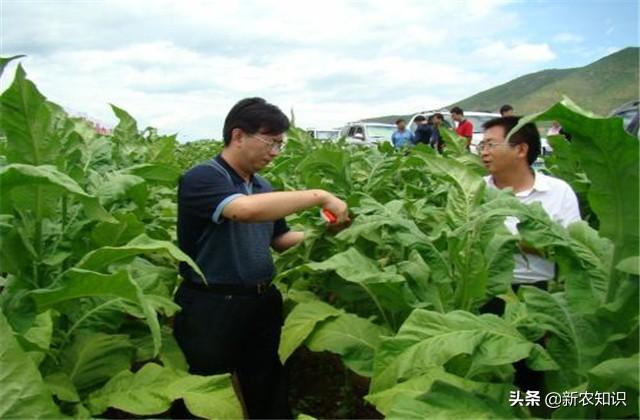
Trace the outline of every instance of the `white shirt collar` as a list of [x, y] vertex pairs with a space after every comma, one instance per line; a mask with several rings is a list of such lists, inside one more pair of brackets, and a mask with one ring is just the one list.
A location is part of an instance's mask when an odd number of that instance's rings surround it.
[[[534, 184], [532, 189], [516, 193], [516, 197], [521, 195], [526, 196], [535, 191], [545, 192], [550, 190], [551, 186], [549, 182], [549, 177], [541, 172], [534, 171]], [[487, 176], [487, 182], [489, 186], [496, 188], [496, 186], [492, 175]]]

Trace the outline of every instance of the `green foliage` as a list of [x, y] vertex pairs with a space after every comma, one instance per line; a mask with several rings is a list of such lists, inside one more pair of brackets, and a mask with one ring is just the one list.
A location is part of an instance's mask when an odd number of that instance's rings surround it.
[[[465, 418], [530, 417], [527, 408], [507, 406], [509, 393], [515, 389], [513, 364], [522, 361], [545, 375], [545, 391], [622, 391], [633, 401], [638, 401], [638, 141], [623, 132], [619, 119], [599, 119], [565, 100], [545, 111], [524, 120], [557, 120], [575, 136], [572, 143], [550, 138], [556, 153], [547, 159], [547, 170], [570, 183], [580, 196], [583, 221], [564, 228], [551, 220], [539, 204], [524, 205], [509, 192], [485, 188], [484, 169], [477, 157], [467, 152], [461, 139], [446, 130], [443, 134], [447, 147], [443, 156], [424, 146], [398, 152], [385, 143], [373, 149], [313, 140], [302, 130], [291, 128], [285, 149], [264, 174], [278, 190], [325, 188], [348, 202], [353, 215], [353, 225], [339, 233], [328, 230], [314, 208], [287, 218], [292, 228], [306, 231], [304, 243], [276, 257], [277, 284], [285, 297], [286, 316], [279, 355], [284, 362], [299, 346], [337, 354], [348, 368], [372, 381], [367, 398], [385, 416], [404, 418]], [[71, 118], [37, 91], [20, 66], [13, 83], [0, 97], [0, 130], [7, 135], [0, 152], [0, 306], [0, 361], [3, 380], [21, 393], [4, 392], [1, 413], [26, 417], [99, 416], [112, 407], [137, 416], [162, 415], [176, 399], [183, 399], [192, 414], [204, 417], [241, 417], [241, 410], [227, 376], [200, 377], [188, 374], [185, 360], [172, 336], [170, 319], [180, 308], [171, 301], [178, 280], [177, 262], [196, 265], [175, 246], [176, 184], [181, 172], [220, 153], [221, 143], [207, 140], [178, 145], [174, 136], [160, 136], [152, 127], [141, 131], [126, 111], [112, 105], [119, 122], [111, 136], [98, 135], [82, 122]], [[557, 264], [557, 277], [548, 292], [524, 286], [515, 295], [511, 289], [514, 260], [522, 241], [535, 247], [539, 253]], [[554, 417], [593, 418], [638, 416], [637, 405], [622, 407], [563, 407], [552, 412]], [[496, 296], [507, 303], [503, 316], [479, 314], [482, 305]], [[507, 216], [518, 217], [518, 235], [512, 235], [503, 224]]]
[[[110, 407], [129, 409], [131, 414], [147, 414], [135, 405], [119, 405], [104, 395], [113, 391], [114, 378], [121, 379], [136, 362], [150, 367], [149, 361], [162, 362], [176, 379], [163, 401], [167, 404], [182, 397], [193, 414], [205, 417], [239, 417], [241, 412], [229, 379], [189, 376], [184, 359], [166, 326], [179, 307], [172, 302], [172, 295], [178, 281], [177, 264], [181, 260], [199, 271], [198, 267], [172, 243], [175, 233], [175, 187], [182, 168], [175, 164], [176, 136], [159, 136], [154, 129], [138, 130], [136, 121], [123, 109], [112, 107], [120, 122], [111, 137], [98, 135], [82, 122], [67, 116], [60, 107], [48, 101], [26, 77], [24, 70], [19, 66], [13, 83], [0, 97], [0, 131], [6, 135], [0, 168], [0, 277], [3, 287], [0, 293], [2, 344], [0, 348], [4, 390], [2, 412], [4, 416], [29, 418], [98, 415]], [[153, 404], [153, 397], [143, 393], [141, 405]]]

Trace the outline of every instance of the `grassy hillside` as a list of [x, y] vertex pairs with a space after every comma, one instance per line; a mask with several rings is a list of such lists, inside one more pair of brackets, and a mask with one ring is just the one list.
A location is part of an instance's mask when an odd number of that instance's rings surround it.
[[[638, 98], [639, 87], [639, 47], [629, 47], [601, 59], [584, 67], [565, 69], [551, 69], [525, 75], [504, 84], [489, 89], [447, 106], [447, 108], [457, 105], [466, 110], [477, 110], [496, 111], [505, 103], [512, 104], [518, 114], [525, 114], [542, 110], [561, 99], [563, 94], [568, 96], [585, 108], [599, 114], [606, 115], [614, 108], [624, 103]], [[387, 116], [367, 119], [369, 121], [393, 122], [398, 116]]]

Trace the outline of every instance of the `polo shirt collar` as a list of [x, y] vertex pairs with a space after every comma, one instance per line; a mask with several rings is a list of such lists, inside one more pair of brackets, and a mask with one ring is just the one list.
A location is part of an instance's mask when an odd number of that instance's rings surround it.
[[238, 174], [232, 166], [223, 158], [221, 154], [218, 154], [214, 159], [226, 169], [229, 173], [233, 180], [235, 184], [244, 184], [246, 185], [251, 184], [254, 188], [259, 186], [254, 175], [252, 173], [249, 183], [245, 182], [244, 178]]

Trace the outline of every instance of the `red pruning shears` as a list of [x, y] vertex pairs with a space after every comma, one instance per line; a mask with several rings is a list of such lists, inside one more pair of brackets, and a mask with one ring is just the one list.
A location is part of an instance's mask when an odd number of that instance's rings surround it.
[[321, 217], [329, 224], [335, 224], [338, 220], [336, 215], [329, 210], [327, 209], [321, 209], [320, 212]]

